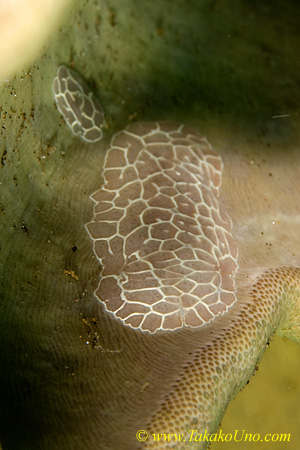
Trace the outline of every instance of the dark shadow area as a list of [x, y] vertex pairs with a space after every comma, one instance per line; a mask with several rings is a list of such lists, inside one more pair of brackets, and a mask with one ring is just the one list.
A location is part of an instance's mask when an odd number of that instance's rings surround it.
[[[124, 83], [124, 113], [126, 117], [136, 114], [141, 119], [170, 118], [170, 114], [175, 119], [199, 117], [204, 121], [215, 120], [242, 129], [252, 129], [263, 137], [272, 126], [278, 138], [284, 135], [296, 116], [298, 120], [299, 90], [298, 76], [300, 67], [298, 55], [300, 40], [298, 19], [300, 11], [299, 3], [282, 1], [266, 2], [215, 1], [182, 1], [172, 2], [164, 1], [136, 3], [135, 17], [138, 23], [148, 24], [147, 32], [139, 35], [140, 26], [129, 34], [124, 46], [138, 48], [137, 56], [130, 62], [128, 77]], [[117, 24], [126, 27], [127, 14], [116, 11], [115, 19]], [[289, 119], [275, 122], [272, 118], [285, 115]], [[152, 28], [149, 32], [149, 15]]]

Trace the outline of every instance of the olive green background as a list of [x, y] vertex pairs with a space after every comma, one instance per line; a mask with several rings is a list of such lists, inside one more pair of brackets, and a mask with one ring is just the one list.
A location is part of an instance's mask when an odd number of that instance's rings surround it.
[[[299, 382], [300, 360], [300, 348], [298, 343], [279, 338], [275, 338], [266, 352], [255, 375], [251, 378], [249, 383], [230, 405], [219, 429], [225, 434], [234, 434], [235, 430], [239, 430], [239, 437], [244, 429], [249, 434], [260, 434], [260, 438], [256, 443], [244, 441], [236, 442], [232, 439], [229, 443], [221, 442], [212, 444], [212, 449], [249, 449], [273, 450], [286, 449], [297, 450], [300, 437], [299, 424], [299, 405], [300, 387]], [[270, 434], [290, 434], [290, 442], [263, 442], [265, 435]]]

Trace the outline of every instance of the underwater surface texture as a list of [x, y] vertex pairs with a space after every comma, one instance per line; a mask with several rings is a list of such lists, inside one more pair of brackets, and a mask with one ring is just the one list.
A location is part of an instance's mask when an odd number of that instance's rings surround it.
[[[123, 325], [111, 316], [94, 296], [99, 280], [100, 268], [84, 225], [92, 220], [93, 204], [88, 196], [102, 186], [101, 172], [106, 151], [112, 136], [133, 121], [175, 120], [189, 125], [207, 137], [224, 159], [224, 193], [240, 190], [232, 178], [240, 160], [261, 178], [283, 185], [288, 171], [280, 173], [279, 164], [291, 167], [291, 178], [296, 178], [300, 157], [299, 20], [300, 7], [297, 1], [179, 0], [75, 0], [34, 65], [24, 67], [0, 86], [0, 281], [0, 439], [2, 450], [139, 449], [135, 434], [137, 430], [143, 429], [181, 367], [198, 346], [195, 339], [181, 330], [176, 336], [143, 334]], [[299, 395], [299, 346], [275, 338], [276, 349], [269, 361], [273, 343], [265, 355], [274, 377], [269, 381], [268, 371], [261, 387], [242, 400], [256, 380], [255, 376], [229, 408], [231, 422], [225, 418], [220, 427], [228, 432], [246, 426], [249, 433], [291, 433], [291, 441], [285, 448], [296, 449], [300, 438], [297, 407], [291, 398]], [[91, 87], [103, 107], [106, 121], [103, 140], [93, 144], [84, 143], [74, 136], [57, 110], [52, 90], [53, 81], [59, 65], [65, 65], [77, 71]], [[284, 235], [290, 237], [289, 249], [293, 266], [299, 264], [298, 221], [294, 221]], [[266, 253], [268, 262], [280, 254], [282, 241], [273, 250], [267, 240], [256, 256], [255, 235], [249, 245], [251, 261]], [[292, 190], [288, 195], [291, 213], [299, 208], [299, 197]], [[274, 389], [265, 406], [263, 398], [269, 382]], [[239, 204], [242, 219], [245, 199], [228, 205], [234, 210]], [[257, 204], [268, 194], [258, 185]], [[244, 410], [247, 422], [236, 422], [242, 414]], [[260, 270], [253, 264], [253, 277]], [[271, 448], [258, 443], [257, 448]], [[258, 406], [252, 406], [258, 397]], [[221, 417], [215, 419], [216, 427]]]

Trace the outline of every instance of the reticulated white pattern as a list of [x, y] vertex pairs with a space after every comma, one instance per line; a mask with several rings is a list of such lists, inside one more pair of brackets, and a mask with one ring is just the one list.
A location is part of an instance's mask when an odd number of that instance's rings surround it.
[[132, 124], [114, 136], [106, 156], [103, 173], [104, 181], [103, 187], [90, 196], [95, 203], [93, 220], [86, 225], [89, 234], [93, 241], [94, 251], [102, 266], [101, 277], [95, 295], [115, 317], [121, 320], [124, 324], [143, 331], [173, 330], [184, 326], [199, 327], [225, 312], [236, 301], [234, 277], [237, 267], [237, 248], [231, 233], [231, 219], [220, 207], [218, 198], [222, 174], [222, 160], [205, 138], [184, 125], [172, 122], [145, 123]]
[[57, 107], [64, 119], [66, 123], [75, 135], [87, 142], [91, 143], [99, 141], [103, 135], [102, 128], [104, 124], [104, 115], [102, 107], [100, 103], [87, 84], [78, 73], [64, 66], [59, 66], [57, 72], [56, 76], [53, 81], [53, 91]]

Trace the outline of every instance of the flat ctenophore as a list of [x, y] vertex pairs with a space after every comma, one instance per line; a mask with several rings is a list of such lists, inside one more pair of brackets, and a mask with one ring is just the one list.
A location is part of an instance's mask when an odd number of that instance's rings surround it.
[[76, 72], [64, 66], [59, 66], [53, 82], [53, 90], [57, 107], [67, 124], [71, 129], [74, 135], [78, 136], [83, 140], [90, 143], [99, 141], [103, 135], [102, 128], [105, 122], [103, 110], [100, 103], [87, 84]]
[[184, 327], [196, 328], [204, 325], [227, 311], [236, 300], [234, 279], [237, 268], [237, 248], [231, 233], [231, 220], [219, 203], [219, 192], [222, 176], [222, 160], [206, 139], [186, 126], [172, 122], [144, 123], [133, 123], [123, 131], [115, 135], [106, 156], [103, 173], [104, 185], [91, 196], [94, 203], [94, 217], [86, 226], [94, 245], [94, 251], [102, 266], [101, 276], [95, 295], [115, 317], [130, 327], [153, 333], [159, 330], [173, 330]]

